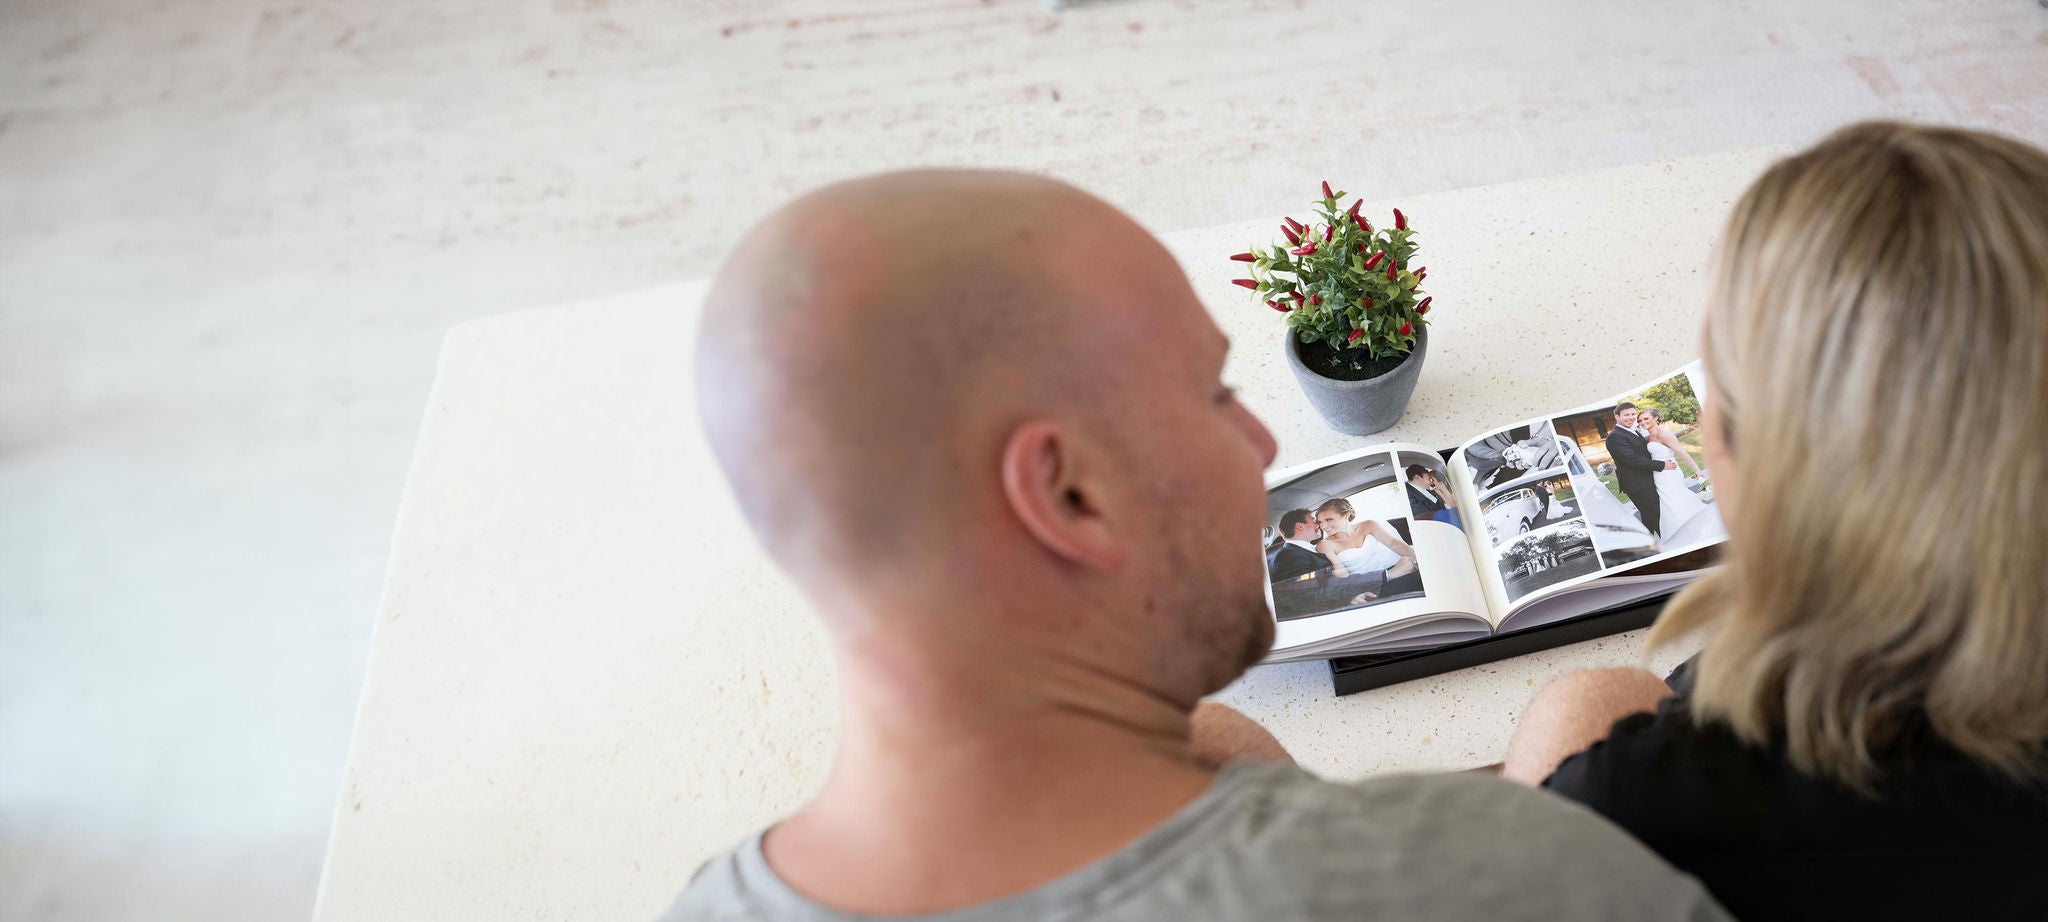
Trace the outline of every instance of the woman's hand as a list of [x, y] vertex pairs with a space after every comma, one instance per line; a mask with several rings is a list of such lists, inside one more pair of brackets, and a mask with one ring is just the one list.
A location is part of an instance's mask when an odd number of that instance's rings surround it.
[[1386, 578], [1391, 579], [1406, 575], [1415, 571], [1417, 567], [1416, 557], [1402, 557], [1399, 562], [1385, 571]]
[[[1324, 555], [1331, 565], [1333, 577], [1341, 578], [1349, 575], [1347, 568], [1342, 564], [1334, 550], [1324, 550]], [[1326, 541], [1318, 546], [1321, 550], [1324, 544], [1332, 544]]]

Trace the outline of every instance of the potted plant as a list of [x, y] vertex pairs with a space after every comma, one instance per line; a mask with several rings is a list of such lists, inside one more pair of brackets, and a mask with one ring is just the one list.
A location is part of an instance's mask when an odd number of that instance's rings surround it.
[[1362, 198], [1340, 212], [1337, 202], [1345, 195], [1323, 182], [1316, 212], [1321, 221], [1304, 224], [1287, 217], [1280, 230], [1288, 242], [1233, 255], [1232, 260], [1250, 263], [1251, 278], [1233, 280], [1274, 310], [1287, 316], [1283, 350], [1297, 380], [1312, 405], [1332, 428], [1350, 435], [1370, 434], [1392, 426], [1406, 409], [1427, 350], [1426, 316], [1432, 300], [1419, 289], [1428, 269], [1411, 266], [1418, 246], [1405, 214], [1394, 208], [1392, 227], [1375, 229], [1360, 213]]

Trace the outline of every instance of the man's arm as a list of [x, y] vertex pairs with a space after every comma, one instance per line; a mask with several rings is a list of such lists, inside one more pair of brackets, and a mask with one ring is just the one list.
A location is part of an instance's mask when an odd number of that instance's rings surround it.
[[1228, 706], [1212, 702], [1204, 702], [1197, 705], [1191, 716], [1191, 749], [1198, 762], [1212, 768], [1220, 767], [1227, 762], [1246, 759], [1295, 764], [1295, 760], [1271, 733], [1250, 718]]
[[1435, 497], [1428, 492], [1417, 487], [1411, 483], [1407, 487], [1412, 516], [1420, 518], [1425, 518], [1433, 514], [1440, 506]]

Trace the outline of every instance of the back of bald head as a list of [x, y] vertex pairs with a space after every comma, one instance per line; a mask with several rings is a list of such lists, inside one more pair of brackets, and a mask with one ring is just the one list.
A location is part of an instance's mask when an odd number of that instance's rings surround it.
[[780, 209], [747, 235], [721, 270], [706, 301], [698, 357], [698, 395], [709, 440], [750, 522], [779, 561], [801, 579], [822, 572], [842, 576], [908, 566], [944, 566], [963, 516], [987, 513], [998, 489], [995, 466], [1004, 433], [1022, 421], [1048, 412], [1106, 419], [1118, 382], [1117, 337], [1092, 311], [1087, 290], [1064, 282], [1062, 269], [1109, 237], [1137, 229], [1110, 206], [1058, 182], [1019, 174], [973, 171], [918, 171], [857, 180], [818, 190]]

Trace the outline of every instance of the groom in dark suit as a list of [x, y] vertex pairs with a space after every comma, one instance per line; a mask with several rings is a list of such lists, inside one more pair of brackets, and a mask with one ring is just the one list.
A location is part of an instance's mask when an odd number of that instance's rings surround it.
[[1644, 435], [1637, 427], [1638, 410], [1632, 403], [1622, 402], [1616, 407], [1616, 426], [1606, 435], [1605, 444], [1615, 466], [1618, 483], [1622, 490], [1634, 503], [1643, 523], [1654, 537], [1660, 533], [1660, 505], [1654, 477], [1657, 472], [1676, 468], [1676, 461], [1659, 462], [1650, 455]]
[[1321, 532], [1309, 509], [1296, 509], [1285, 513], [1280, 520], [1279, 527], [1285, 542], [1274, 556], [1271, 571], [1272, 581], [1276, 583], [1297, 578], [1328, 566], [1327, 558], [1313, 549], [1313, 544], [1321, 538]]
[[1407, 493], [1413, 517], [1418, 520], [1431, 520], [1448, 506], [1436, 492], [1437, 482], [1433, 471], [1427, 465], [1413, 464], [1404, 470], [1407, 480]]

